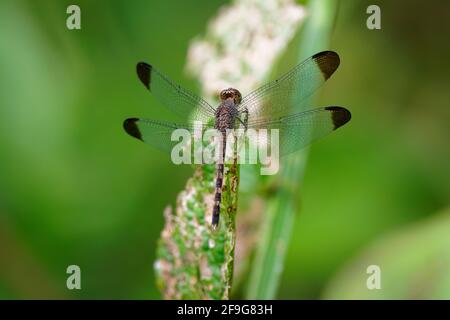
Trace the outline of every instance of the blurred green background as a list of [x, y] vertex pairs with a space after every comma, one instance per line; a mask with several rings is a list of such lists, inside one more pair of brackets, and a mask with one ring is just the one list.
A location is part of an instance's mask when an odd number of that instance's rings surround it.
[[[208, 21], [226, 1], [209, 0], [145, 1], [76, 1], [81, 8], [82, 30], [66, 29], [66, 9], [73, 1], [24, 1], [2, 0], [0, 7], [0, 298], [86, 298], [156, 299], [160, 297], [154, 282], [153, 266], [157, 238], [163, 225], [162, 209], [173, 201], [193, 170], [187, 166], [174, 166], [165, 155], [130, 138], [122, 129], [122, 120], [134, 116], [158, 119], [177, 119], [150, 97], [135, 75], [135, 63], [141, 60], [153, 63], [181, 84], [195, 90], [196, 83], [184, 73], [187, 48], [194, 37], [205, 32]], [[296, 219], [278, 297], [293, 299], [322, 298], [401, 298], [428, 297], [450, 298], [450, 224], [449, 220], [450, 188], [450, 58], [450, 43], [446, 38], [449, 33], [450, 3], [428, 4], [421, 1], [382, 2], [382, 30], [366, 29], [366, 8], [372, 1], [342, 1], [330, 48], [341, 55], [341, 66], [321, 92], [317, 105], [342, 105], [351, 110], [353, 117], [349, 125], [312, 146], [301, 195], [301, 211]], [[381, 265], [383, 290], [376, 294], [364, 292], [365, 269], [368, 264]], [[82, 290], [66, 290], [66, 267], [72, 264], [80, 265], [82, 272]], [[420, 290], [422, 283], [442, 285]]]

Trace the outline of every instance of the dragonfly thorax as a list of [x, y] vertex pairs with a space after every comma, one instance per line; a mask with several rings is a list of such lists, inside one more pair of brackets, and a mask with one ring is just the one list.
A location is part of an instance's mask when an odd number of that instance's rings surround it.
[[235, 105], [237, 105], [241, 103], [242, 97], [241, 93], [236, 89], [232, 88], [228, 88], [221, 91], [219, 97], [220, 95], [220, 100], [223, 102], [228, 99], [232, 99]]
[[234, 128], [235, 119], [238, 114], [237, 106], [231, 98], [228, 98], [221, 103], [217, 109], [215, 113], [215, 128], [221, 131], [228, 129]]

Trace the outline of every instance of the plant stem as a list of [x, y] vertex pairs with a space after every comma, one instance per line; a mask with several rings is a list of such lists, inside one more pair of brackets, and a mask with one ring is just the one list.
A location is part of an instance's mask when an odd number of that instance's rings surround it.
[[180, 193], [177, 200], [176, 211], [174, 215], [170, 207], [166, 209], [165, 214], [166, 224], [158, 244], [157, 260], [155, 267], [159, 287], [165, 299], [228, 299], [232, 283], [235, 241], [235, 220], [238, 196], [239, 174], [239, 167], [235, 164], [225, 165], [223, 196], [221, 208], [221, 221], [217, 230], [212, 231], [210, 227], [214, 189], [215, 166], [207, 165], [197, 167], [194, 176], [188, 180], [185, 190]]

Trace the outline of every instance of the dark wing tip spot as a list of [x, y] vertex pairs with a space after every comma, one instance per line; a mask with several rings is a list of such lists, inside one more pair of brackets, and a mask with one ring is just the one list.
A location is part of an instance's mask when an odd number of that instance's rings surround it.
[[136, 123], [139, 119], [137, 118], [129, 118], [124, 121], [123, 126], [126, 132], [130, 135], [140, 140], [142, 140], [142, 136], [140, 131]]
[[150, 89], [151, 76], [152, 66], [144, 62], [139, 62], [136, 66], [136, 68], [137, 74], [142, 83], [148, 88], [146, 89]]
[[316, 59], [320, 57], [325, 56], [335, 57], [339, 58], [338, 54], [334, 51], [329, 50], [325, 50], [317, 53], [312, 56], [313, 59]]
[[334, 130], [342, 126], [348, 122], [349, 122], [351, 118], [351, 114], [350, 111], [342, 107], [332, 106], [328, 107], [324, 109], [332, 111], [331, 115], [333, 124], [334, 126]]
[[324, 78], [326, 80], [333, 74], [338, 67], [340, 63], [340, 59], [338, 54], [336, 52], [332, 51], [324, 51], [316, 54], [312, 56], [312, 59], [314, 59]]

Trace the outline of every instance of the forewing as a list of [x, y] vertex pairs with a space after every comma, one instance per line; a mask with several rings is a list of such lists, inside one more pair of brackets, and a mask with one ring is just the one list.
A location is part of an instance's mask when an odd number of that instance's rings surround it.
[[214, 115], [215, 109], [201, 98], [193, 93], [177, 84], [168, 78], [168, 77], [152, 66], [144, 62], [141, 62], [137, 64], [136, 68], [138, 76], [141, 81], [157, 100], [170, 110], [184, 119], [189, 119], [198, 120], [207, 123]]
[[311, 96], [334, 72], [338, 68], [340, 61], [338, 54], [332, 51], [325, 51], [314, 55], [301, 63], [289, 72], [277, 80], [270, 82], [249, 94], [243, 100], [239, 108], [240, 111], [247, 109], [249, 113], [249, 121], [253, 119], [264, 118], [277, 117], [297, 112], [301, 110], [307, 97]]
[[259, 145], [267, 146], [270, 149], [273, 143], [278, 143], [280, 156], [288, 154], [298, 150], [321, 138], [326, 135], [347, 123], [351, 118], [351, 113], [346, 109], [341, 107], [331, 106], [329, 107], [319, 108], [276, 119], [252, 121], [248, 123], [248, 128], [259, 129], [268, 129], [268, 137], [270, 137], [270, 131], [274, 129], [279, 129], [279, 141], [273, 141], [259, 137], [258, 140]]

